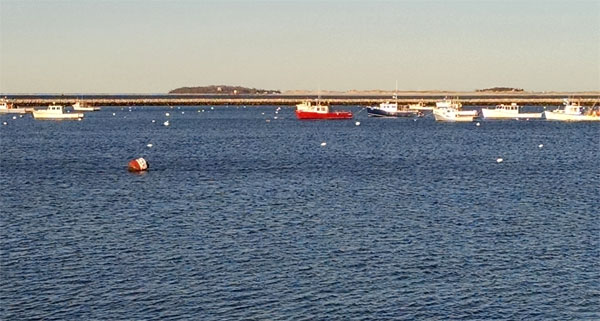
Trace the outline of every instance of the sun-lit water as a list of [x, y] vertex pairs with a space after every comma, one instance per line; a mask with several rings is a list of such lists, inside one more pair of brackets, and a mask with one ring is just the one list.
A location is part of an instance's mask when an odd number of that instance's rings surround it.
[[[237, 319], [442, 320], [596, 320], [600, 318], [600, 192], [600, 125], [593, 123], [560, 123], [541, 121], [502, 121], [459, 124], [437, 123], [430, 117], [419, 119], [371, 119], [360, 111], [353, 121], [297, 121], [290, 107], [275, 113], [276, 107], [159, 107], [135, 108], [105, 107], [99, 112], [86, 114], [84, 121], [35, 121], [29, 116], [13, 120], [11, 116], [0, 116], [0, 161], [0, 320], [92, 320]], [[128, 160], [145, 156], [151, 167], [146, 174], [133, 174], [126, 171]]]

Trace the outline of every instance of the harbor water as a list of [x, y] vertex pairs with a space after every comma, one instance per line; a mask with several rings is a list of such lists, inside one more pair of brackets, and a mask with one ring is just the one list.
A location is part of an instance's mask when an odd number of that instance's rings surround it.
[[[230, 106], [180, 107], [103, 107], [100, 112], [87, 113], [82, 121], [43, 121], [0, 114], [0, 178], [0, 319], [5, 320], [519, 320], [600, 320], [600, 126], [596, 123], [568, 123], [541, 121], [480, 121], [480, 127], [473, 123], [436, 123], [431, 116], [417, 119], [371, 119], [358, 107], [348, 107], [356, 113], [354, 121], [298, 121], [292, 108]], [[148, 172], [128, 173], [128, 161], [142, 156], [150, 163]]]

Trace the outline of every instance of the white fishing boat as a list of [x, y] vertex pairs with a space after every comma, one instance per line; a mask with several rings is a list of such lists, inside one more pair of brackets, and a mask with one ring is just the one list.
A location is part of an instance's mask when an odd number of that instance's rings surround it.
[[12, 103], [9, 102], [5, 99], [0, 99], [0, 114], [23, 114], [27, 112], [28, 111], [24, 108], [15, 108]]
[[71, 120], [75, 119], [79, 119], [84, 117], [84, 113], [65, 113], [62, 105], [49, 105], [47, 109], [37, 110], [33, 110], [32, 112], [34, 119], [62, 120], [63, 119]]
[[444, 100], [436, 102], [436, 107], [439, 108], [449, 108], [460, 109], [462, 108], [462, 104], [460, 101], [456, 100], [449, 99], [445, 98]]
[[433, 110], [433, 114], [436, 121], [451, 122], [472, 122], [475, 116], [471, 115], [462, 114], [461, 111], [453, 107], [435, 107]]
[[76, 101], [72, 106], [74, 111], [99, 111], [100, 109], [99, 107], [95, 107], [86, 105], [86, 104], [79, 101]]
[[428, 106], [422, 101], [417, 102], [419, 103], [413, 104], [409, 104], [408, 107], [409, 109], [414, 110], [420, 111], [427, 110], [432, 110], [435, 108], [432, 106]]
[[435, 111], [435, 108], [449, 108], [453, 109], [453, 113], [455, 113], [460, 116], [471, 116], [475, 117], [479, 115], [477, 110], [462, 110], [462, 104], [460, 101], [456, 100], [449, 99], [445, 98], [444, 100], [436, 102], [436, 106], [434, 109]]
[[511, 103], [510, 105], [501, 104], [496, 106], [494, 109], [486, 108], [482, 108], [482, 112], [483, 118], [490, 119], [538, 119], [542, 117], [542, 113], [520, 113], [521, 106], [515, 103]]
[[585, 111], [583, 107], [578, 103], [574, 102], [570, 102], [569, 100], [565, 99], [563, 103], [564, 105], [564, 109], [557, 109], [553, 111], [545, 111], [544, 115], [547, 120], [558, 121], [600, 121], [600, 110], [595, 110], [591, 107]]

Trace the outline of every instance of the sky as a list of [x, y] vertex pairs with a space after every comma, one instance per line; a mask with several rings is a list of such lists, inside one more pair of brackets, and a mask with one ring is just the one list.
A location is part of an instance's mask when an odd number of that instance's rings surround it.
[[467, 91], [498, 86], [522, 88], [528, 91], [600, 91], [600, 0], [537, 1], [353, 1], [345, 0], [221, 1], [37, 0], [0, 0], [0, 93], [164, 93], [182, 86], [233, 85], [278, 90], [393, 90], [397, 80], [399, 90], [444, 90]]

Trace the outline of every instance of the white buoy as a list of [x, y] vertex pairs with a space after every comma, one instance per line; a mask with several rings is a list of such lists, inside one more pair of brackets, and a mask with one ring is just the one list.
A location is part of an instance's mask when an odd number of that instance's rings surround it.
[[214, 107], [211, 107], [211, 110], [214, 110]]
[[112, 113], [113, 116], [116, 116], [116, 113]]
[[361, 123], [358, 121], [356, 121], [355, 124], [356, 126], [360, 126]]
[[544, 145], [543, 144], [539, 144], [538, 147], [539, 148], [543, 148]]
[[162, 124], [165, 126], [169, 126], [169, 121], [166, 121]]
[[154, 118], [151, 122], [154, 123], [155, 123], [155, 122]]
[[266, 119], [266, 121], [267, 123], [271, 121], [270, 119]]
[[326, 146], [326, 142], [323, 142], [319, 145], [323, 146]]
[[182, 111], [181, 114], [184, 114], [186, 112]]
[[8, 124], [5, 120], [5, 122], [3, 122], [3, 125], [7, 125]]
[[76, 120], [81, 121], [82, 121], [82, 118], [79, 118]]
[[14, 120], [18, 117], [15, 116], [13, 116], [12, 119]]
[[501, 158], [497, 158], [496, 162], [497, 160], [497, 163], [499, 163], [503, 162], [503, 159]]
[[266, 113], [262, 112], [261, 115], [264, 115]]
[[149, 148], [153, 147], [153, 144], [149, 143], [150, 144], [147, 144], [148, 149]]
[[171, 114], [167, 112], [166, 114], [165, 112], [165, 116], [169, 117], [170, 115]]
[[478, 123], [477, 121], [476, 126], [479, 127], [480, 125], [479, 121]]
[[278, 119], [278, 117], [276, 116], [272, 117], [275, 119]]

